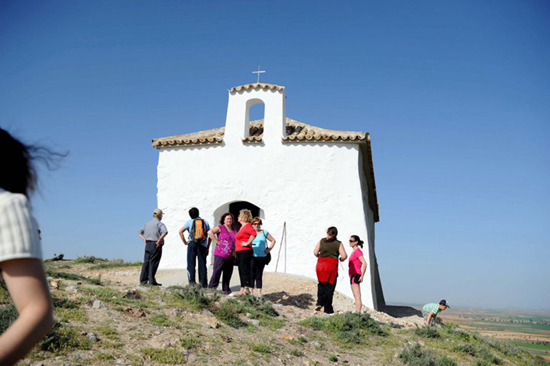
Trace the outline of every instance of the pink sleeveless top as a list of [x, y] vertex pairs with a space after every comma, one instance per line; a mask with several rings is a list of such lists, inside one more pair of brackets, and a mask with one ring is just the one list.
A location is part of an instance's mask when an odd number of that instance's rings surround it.
[[226, 229], [225, 225], [219, 225], [220, 231], [218, 235], [219, 244], [215, 248], [214, 255], [225, 258], [230, 258], [235, 247], [235, 236], [236, 232], [234, 229], [230, 232]]

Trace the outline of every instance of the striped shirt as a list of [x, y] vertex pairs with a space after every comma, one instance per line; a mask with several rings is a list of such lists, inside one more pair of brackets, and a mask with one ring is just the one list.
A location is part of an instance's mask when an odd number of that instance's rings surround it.
[[430, 303], [425, 305], [424, 305], [422, 310], [426, 317], [430, 312], [434, 311], [433, 312], [436, 316], [439, 311], [439, 304], [435, 303]]
[[22, 194], [16, 194], [0, 189], [0, 262], [21, 258], [33, 258], [42, 259], [42, 256], [37, 222], [32, 215], [30, 205], [26, 196]]

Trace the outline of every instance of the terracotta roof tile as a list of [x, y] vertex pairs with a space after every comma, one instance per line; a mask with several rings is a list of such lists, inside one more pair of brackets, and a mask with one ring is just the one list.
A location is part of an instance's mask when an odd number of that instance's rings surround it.
[[250, 89], [261, 89], [268, 90], [281, 91], [286, 89], [284, 88], [286, 87], [273, 84], [263, 83], [250, 83], [252, 84], [248, 84], [231, 88], [229, 91], [232, 93], [249, 90]]
[[220, 128], [202, 131], [186, 134], [166, 137], [154, 139], [152, 141], [152, 146], [158, 149], [165, 147], [187, 146], [200, 145], [219, 144], [223, 142], [224, 128]]

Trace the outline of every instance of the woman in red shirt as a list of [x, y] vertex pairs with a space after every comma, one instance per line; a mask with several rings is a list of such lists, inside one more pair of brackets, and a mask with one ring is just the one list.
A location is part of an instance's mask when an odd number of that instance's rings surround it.
[[238, 219], [242, 226], [235, 237], [235, 249], [237, 257], [239, 273], [241, 284], [241, 288], [239, 292], [236, 296], [241, 296], [250, 293], [251, 285], [251, 263], [253, 256], [253, 252], [251, 244], [257, 234], [251, 223], [253, 218], [251, 211], [247, 209], [240, 210], [240, 213]]

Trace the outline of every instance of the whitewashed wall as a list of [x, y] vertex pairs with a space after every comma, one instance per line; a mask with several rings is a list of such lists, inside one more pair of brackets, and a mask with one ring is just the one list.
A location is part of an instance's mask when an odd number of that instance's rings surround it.
[[[373, 249], [374, 231], [373, 216], [364, 199], [365, 186], [358, 144], [332, 143], [282, 143], [282, 126], [284, 119], [284, 93], [269, 91], [252, 91], [230, 96], [224, 143], [217, 146], [166, 148], [160, 150], [158, 169], [158, 205], [165, 213], [164, 221], [170, 233], [167, 237], [160, 268], [186, 268], [186, 249], [176, 233], [189, 218], [188, 211], [193, 206], [198, 207], [202, 217], [213, 225], [222, 211], [226, 213], [229, 202], [247, 201], [261, 208], [265, 218], [263, 228], [269, 231], [277, 241], [272, 261], [265, 271], [274, 271], [284, 222], [287, 226], [286, 251], [286, 264], [284, 257], [285, 247], [281, 252], [278, 272], [282, 272], [286, 265], [286, 273], [316, 278], [315, 267], [317, 259], [312, 254], [315, 243], [325, 235], [328, 226], [337, 226], [339, 235], [349, 255], [349, 235], [357, 234], [365, 241], [364, 254], [369, 266], [362, 289], [363, 303], [370, 308], [377, 308], [374, 297], [372, 263], [375, 253], [367, 253]], [[247, 100], [261, 97], [265, 104], [264, 144], [243, 144], [241, 139], [246, 129], [239, 129], [239, 123], [245, 125], [246, 113], [239, 106], [246, 108]], [[346, 260], [340, 268], [337, 290], [352, 297], [347, 271], [349, 266]], [[206, 166], [202, 174], [192, 174], [191, 166]]]

